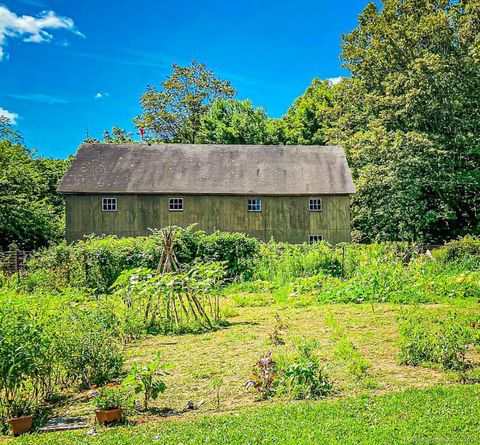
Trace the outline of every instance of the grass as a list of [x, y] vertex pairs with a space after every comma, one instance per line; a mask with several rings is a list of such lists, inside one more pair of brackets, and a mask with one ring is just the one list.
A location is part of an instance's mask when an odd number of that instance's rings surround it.
[[113, 444], [117, 445], [126, 444], [196, 444], [281, 444], [285, 445], [320, 444], [383, 444], [444, 443], [467, 444], [477, 443], [480, 436], [480, 425], [477, 418], [480, 407], [480, 386], [457, 386], [422, 389], [413, 389], [381, 396], [354, 397], [310, 403], [294, 403], [276, 406], [262, 406], [223, 416], [210, 415], [191, 420], [109, 429], [99, 429], [92, 437], [81, 432], [26, 436], [14, 442], [20, 444]]
[[[297, 345], [307, 339], [315, 339], [319, 342], [318, 353], [322, 361], [327, 364], [327, 371], [334, 384], [333, 398], [364, 395], [379, 395], [394, 391], [437, 385], [449, 385], [458, 383], [458, 375], [431, 368], [403, 366], [398, 363], [397, 331], [397, 316], [404, 307], [393, 304], [366, 305], [338, 304], [295, 308], [277, 305], [265, 307], [233, 307], [230, 301], [230, 326], [214, 332], [176, 336], [151, 336], [131, 344], [127, 347], [127, 362], [134, 360], [144, 363], [151, 361], [160, 350], [163, 363], [171, 363], [170, 375], [164, 378], [168, 390], [156, 401], [152, 403], [152, 411], [133, 415], [134, 421], [159, 422], [159, 412], [166, 412], [186, 416], [217, 412], [216, 390], [211, 383], [216, 379], [222, 379], [223, 383], [220, 389], [220, 412], [226, 412], [256, 405], [254, 395], [245, 390], [244, 383], [249, 378], [253, 365], [262, 352], [272, 351], [278, 360], [293, 354]], [[93, 423], [93, 410], [84, 392], [71, 395], [64, 405], [55, 407], [54, 413], [66, 416], [80, 415], [89, 417]], [[287, 327], [281, 334], [285, 341], [285, 345], [273, 346], [269, 340], [269, 334], [273, 332], [277, 312]], [[364, 376], [351, 371], [352, 359], [368, 365]], [[184, 409], [189, 399], [195, 403], [205, 401], [200, 410], [184, 414]], [[461, 310], [480, 312], [480, 306], [475, 302], [458, 302]], [[448, 310], [454, 303], [439, 305], [424, 305], [429, 311]], [[277, 398], [274, 403], [287, 401]]]

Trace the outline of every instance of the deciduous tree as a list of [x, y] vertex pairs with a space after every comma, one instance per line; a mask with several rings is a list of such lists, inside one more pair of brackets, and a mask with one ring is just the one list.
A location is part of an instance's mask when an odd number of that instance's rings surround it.
[[362, 239], [371, 240], [377, 238], [437, 242], [464, 234], [479, 231], [480, 179], [480, 102], [478, 96], [480, 87], [480, 3], [462, 0], [384, 0], [382, 9], [371, 2], [360, 16], [358, 27], [343, 38], [342, 59], [352, 76], [339, 87], [337, 94], [336, 122], [330, 133], [330, 141], [345, 145], [357, 186], [357, 193], [353, 202], [354, 224]]
[[143, 112], [133, 120], [135, 125], [145, 131], [145, 139], [154, 142], [169, 142], [192, 143], [197, 142], [202, 118], [216, 99], [231, 99], [236, 92], [229, 82], [216, 77], [213, 71], [207, 69], [205, 65], [193, 61], [189, 66], [183, 67], [173, 63], [173, 72], [161, 85], [159, 89], [154, 86], [148, 86], [146, 92], [142, 95], [140, 102]]
[[266, 113], [263, 108], [255, 108], [249, 100], [240, 101], [231, 99], [229, 100], [217, 100], [202, 118], [201, 123], [201, 128], [198, 135], [198, 142], [202, 143], [225, 144], [268, 144], [270, 140], [268, 118]]

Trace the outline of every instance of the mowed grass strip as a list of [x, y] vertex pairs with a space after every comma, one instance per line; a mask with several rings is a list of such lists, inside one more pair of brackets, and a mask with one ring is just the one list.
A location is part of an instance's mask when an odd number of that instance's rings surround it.
[[44, 445], [81, 444], [140, 444], [144, 445], [153, 444], [225, 444], [280, 444], [285, 445], [338, 444], [403, 444], [436, 443], [475, 444], [480, 442], [480, 424], [478, 416], [480, 409], [480, 385], [468, 386], [434, 387], [426, 389], [411, 389], [379, 396], [364, 396], [309, 403], [295, 403], [272, 406], [259, 406], [233, 414], [199, 417], [193, 420], [165, 421], [152, 425], [112, 428], [98, 428], [96, 435], [88, 436], [84, 431], [25, 436], [10, 442], [16, 444], [40, 444]]

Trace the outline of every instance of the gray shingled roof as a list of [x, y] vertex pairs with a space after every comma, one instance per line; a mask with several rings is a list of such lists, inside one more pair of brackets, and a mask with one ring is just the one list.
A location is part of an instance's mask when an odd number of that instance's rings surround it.
[[129, 144], [82, 144], [58, 188], [60, 193], [106, 193], [171, 194], [294, 195], [349, 194], [354, 193], [354, 187], [343, 149], [337, 146], [288, 146], [165, 144], [151, 145]]

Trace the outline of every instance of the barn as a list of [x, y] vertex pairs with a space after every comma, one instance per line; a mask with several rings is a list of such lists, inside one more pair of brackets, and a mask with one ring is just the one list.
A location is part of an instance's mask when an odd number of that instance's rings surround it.
[[58, 192], [64, 195], [66, 203], [66, 237], [68, 242], [80, 239], [89, 234], [113, 234], [119, 236], [137, 236], [149, 234], [151, 229], [173, 225], [185, 227], [195, 224], [197, 228], [210, 233], [216, 230], [245, 233], [265, 241], [272, 239], [293, 243], [314, 242], [324, 239], [333, 244], [350, 240], [350, 197], [354, 192], [354, 187], [343, 149], [337, 146], [293, 146], [166, 144], [147, 145], [137, 144], [93, 144], [81, 144], [69, 169], [58, 187]]

